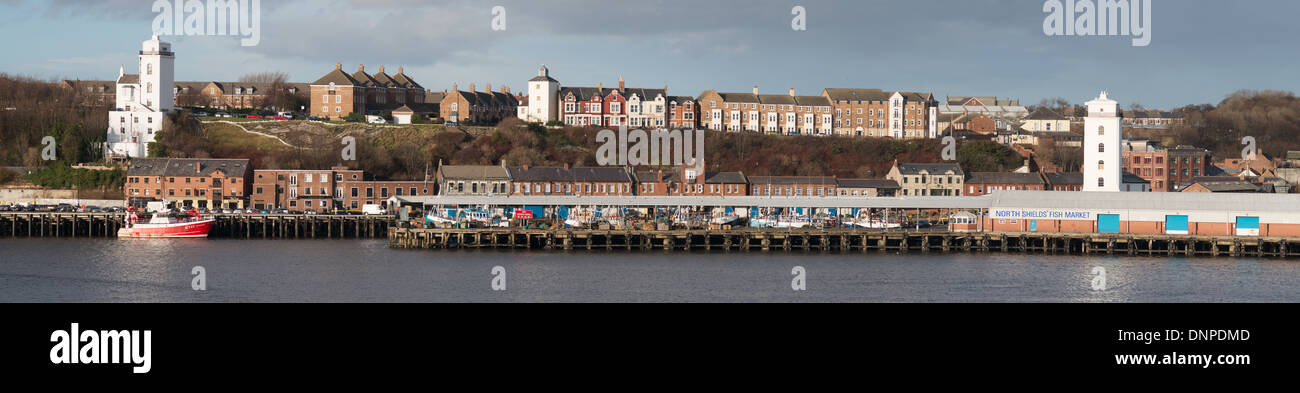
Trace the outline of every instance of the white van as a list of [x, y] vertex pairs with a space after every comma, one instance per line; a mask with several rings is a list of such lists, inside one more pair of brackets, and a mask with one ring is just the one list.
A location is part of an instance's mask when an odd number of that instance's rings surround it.
[[373, 115], [367, 115], [366, 118], [367, 118], [367, 122], [373, 124], [385, 124], [387, 123], [385, 119], [381, 116]]
[[376, 204], [366, 204], [362, 206], [362, 213], [365, 215], [385, 215], [387, 214], [385, 210], [382, 205]]

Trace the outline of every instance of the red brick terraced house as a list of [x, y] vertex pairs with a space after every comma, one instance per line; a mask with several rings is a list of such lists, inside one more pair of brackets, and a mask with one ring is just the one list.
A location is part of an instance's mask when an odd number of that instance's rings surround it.
[[166, 201], [178, 208], [244, 208], [248, 204], [253, 170], [249, 167], [249, 159], [191, 159], [169, 158], [135, 158], [128, 164], [124, 191], [129, 205], [143, 208], [149, 201]]
[[507, 168], [512, 184], [511, 195], [532, 196], [634, 196], [633, 177], [624, 168], [614, 167], [561, 168], [557, 167], [548, 167], [536, 168], [525, 166]]
[[700, 176], [691, 169], [687, 168], [678, 168], [672, 171], [665, 171], [661, 170], [637, 172], [635, 175], [637, 183], [636, 194], [642, 196], [743, 196], [748, 195], [748, 178], [741, 172], [707, 172]]

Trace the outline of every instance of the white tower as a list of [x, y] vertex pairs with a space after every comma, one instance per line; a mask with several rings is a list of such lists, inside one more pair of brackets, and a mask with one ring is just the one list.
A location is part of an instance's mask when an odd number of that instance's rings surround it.
[[525, 120], [529, 122], [538, 122], [545, 123], [551, 121], [559, 120], [558, 111], [558, 94], [560, 85], [558, 81], [550, 77], [548, 69], [544, 65], [539, 68], [537, 76], [531, 79], [528, 84], [528, 106]]
[[1085, 119], [1084, 135], [1083, 192], [1120, 192], [1122, 183], [1121, 147], [1122, 135], [1122, 114], [1118, 102], [1110, 99], [1104, 90], [1097, 99], [1086, 103], [1088, 113]]
[[159, 41], [159, 37], [155, 35], [150, 40], [143, 42], [139, 57], [141, 92], [141, 104], [148, 108], [158, 111], [167, 111], [173, 109], [174, 85], [174, 54], [171, 50], [171, 43]]
[[134, 157], [145, 157], [148, 152], [148, 144], [155, 141], [155, 134], [162, 130], [165, 118], [169, 112], [173, 110], [174, 90], [174, 54], [170, 43], [160, 41], [156, 35], [149, 40], [143, 42], [139, 56], [139, 74], [126, 74], [124, 69], [120, 69], [117, 83], [116, 108], [109, 112], [109, 125], [104, 146], [106, 155], [112, 155]]

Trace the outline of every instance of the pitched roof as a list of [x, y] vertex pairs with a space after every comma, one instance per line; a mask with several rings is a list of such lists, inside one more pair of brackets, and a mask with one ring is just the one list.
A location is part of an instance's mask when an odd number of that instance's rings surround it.
[[955, 164], [947, 163], [919, 164], [909, 164], [899, 163], [897, 165], [900, 173], [906, 175], [918, 175], [924, 172], [930, 174], [939, 174], [950, 173], [956, 175], [965, 175], [959, 165]]
[[120, 76], [116, 83], [123, 84], [139, 84], [139, 74], [125, 74]]
[[834, 177], [814, 176], [749, 176], [749, 182], [753, 185], [765, 185], [769, 184], [778, 185], [799, 185], [808, 184], [831, 185], [836, 185], [837, 181]]
[[445, 92], [436, 92], [431, 91], [427, 92], [426, 91], [425, 100], [426, 103], [439, 103], [442, 101], [446, 94]]
[[511, 180], [519, 182], [632, 182], [632, 177], [624, 168], [615, 167], [594, 167], [574, 168], [550, 167], [532, 167], [528, 168], [518, 167], [510, 167], [508, 170]]
[[127, 176], [209, 176], [218, 169], [230, 177], [244, 177], [249, 169], [249, 159], [195, 159], [173, 158], [135, 158], [128, 164]]
[[933, 94], [929, 93], [907, 92], [889, 92], [878, 89], [835, 88], [826, 88], [824, 91], [826, 96], [833, 101], [847, 100], [850, 101], [858, 100], [867, 101], [887, 101], [896, 93], [901, 94], [906, 100], [915, 101], [933, 101]]
[[901, 188], [896, 181], [885, 179], [838, 179], [838, 188], [864, 188], [887, 189], [897, 189]]
[[1039, 107], [1032, 112], [1025, 120], [1068, 120], [1067, 118], [1045, 107]]
[[652, 99], [662, 94], [667, 99], [666, 89], [625, 88], [621, 90], [616, 88], [578, 87], [562, 87], [557, 95], [562, 99], [571, 93], [577, 101], [585, 101], [590, 100], [594, 95], [602, 98], [606, 97], [617, 91], [622, 97], [629, 97], [635, 95], [644, 99]]
[[1038, 173], [985, 172], [971, 172], [966, 181], [967, 184], [1045, 184], [1043, 177]]
[[502, 166], [488, 165], [443, 165], [438, 168], [443, 178], [448, 179], [468, 179], [479, 180], [483, 179], [492, 180], [510, 180], [509, 175], [506, 169]]
[[[1064, 172], [1062, 173], [1049, 173], [1045, 174], [1047, 180], [1050, 184], [1071, 185], [1083, 185], [1083, 172]], [[1122, 176], [1122, 184], [1135, 184], [1148, 183], [1150, 182], [1134, 174], [1125, 172]]]
[[[742, 172], [706, 172], [704, 178], [704, 184], [747, 184], [749, 180]], [[659, 182], [658, 175], [663, 174], [663, 181], [668, 182], [681, 182], [681, 172], [673, 171], [645, 171], [634, 173], [634, 179], [638, 182]]]
[[360, 82], [337, 68], [329, 72], [311, 84], [312, 85], [330, 85], [331, 83], [337, 86], [359, 86]]

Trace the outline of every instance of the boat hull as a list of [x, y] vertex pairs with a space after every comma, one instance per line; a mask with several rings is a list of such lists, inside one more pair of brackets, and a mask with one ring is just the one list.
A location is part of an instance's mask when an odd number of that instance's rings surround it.
[[119, 229], [118, 234], [120, 238], [207, 238], [215, 220], [211, 219], [198, 221], [170, 224], [138, 224], [132, 227]]

